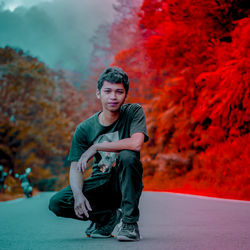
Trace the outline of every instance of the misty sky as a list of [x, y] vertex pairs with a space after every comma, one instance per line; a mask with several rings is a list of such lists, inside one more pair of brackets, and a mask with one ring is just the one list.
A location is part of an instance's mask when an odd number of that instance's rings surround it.
[[103, 23], [112, 21], [114, 12], [112, 8], [112, 4], [116, 0], [0, 0], [0, 47], [10, 46], [20, 48], [44, 62], [49, 66], [55, 69], [62, 68], [74, 71], [83, 72], [87, 73], [89, 58], [92, 48], [90, 39], [99, 25]]

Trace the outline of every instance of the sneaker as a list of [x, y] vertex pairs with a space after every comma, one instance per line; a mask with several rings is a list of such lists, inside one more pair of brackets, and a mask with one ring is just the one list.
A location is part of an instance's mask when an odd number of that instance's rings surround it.
[[96, 229], [97, 225], [95, 222], [91, 222], [91, 223], [87, 229], [86, 228], [85, 233], [87, 237], [91, 237], [91, 233]]
[[95, 229], [90, 233], [90, 237], [95, 238], [106, 238], [113, 237], [112, 233], [116, 225], [120, 222], [122, 215], [122, 213], [120, 209], [119, 209], [115, 211], [114, 211], [108, 223], [105, 225], [99, 226], [101, 225], [97, 224]]
[[117, 236], [117, 239], [120, 241], [136, 241], [140, 240], [140, 237], [138, 225], [137, 223], [128, 223], [122, 222], [122, 224]]

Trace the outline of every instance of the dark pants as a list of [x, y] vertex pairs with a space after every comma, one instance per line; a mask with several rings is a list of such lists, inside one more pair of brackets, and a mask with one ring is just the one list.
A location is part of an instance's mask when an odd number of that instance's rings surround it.
[[[109, 219], [113, 211], [121, 207], [123, 215], [122, 220], [125, 222], [130, 223], [137, 222], [139, 218], [139, 211], [138, 207], [142, 189], [143, 188], [142, 179], [142, 165], [140, 161], [140, 153], [135, 151], [124, 150], [119, 153], [116, 166], [112, 168], [111, 174], [106, 182], [96, 187], [95, 183], [100, 181], [97, 179], [92, 177], [84, 181], [83, 189], [83, 193], [90, 203], [92, 209], [89, 213], [89, 218], [84, 216], [82, 220], [89, 220], [100, 223], [106, 223]], [[67, 187], [58, 192], [50, 199], [49, 208], [52, 211], [58, 216], [79, 219], [75, 214], [74, 207], [74, 200], [72, 191], [70, 186]]]

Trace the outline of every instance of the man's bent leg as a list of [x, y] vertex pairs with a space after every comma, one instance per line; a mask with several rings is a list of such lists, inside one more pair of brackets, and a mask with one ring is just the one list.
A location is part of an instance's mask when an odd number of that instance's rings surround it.
[[76, 216], [74, 209], [74, 200], [72, 191], [69, 185], [67, 187], [63, 189], [58, 192], [53, 196], [51, 198], [49, 202], [49, 209], [57, 215], [57, 216], [70, 218], [79, 219], [81, 219]]
[[142, 181], [142, 172], [143, 174], [142, 164], [140, 160], [140, 153], [135, 151], [127, 150], [122, 150], [118, 156], [117, 169], [119, 177], [120, 188], [122, 196], [121, 209], [122, 207], [123, 216], [122, 220], [126, 223], [136, 223], [139, 219], [139, 201], [141, 194], [143, 186]]
[[115, 208], [118, 207], [114, 202], [114, 200], [111, 200], [109, 187], [110, 183], [108, 182], [98, 187], [93, 189], [89, 189], [84, 184], [83, 193], [86, 197], [90, 203], [92, 210], [93, 211], [89, 211], [89, 218], [83, 215], [83, 219], [76, 216], [74, 209], [74, 199], [72, 191], [70, 185], [55, 194], [50, 200], [49, 209], [54, 212], [57, 216], [70, 218], [82, 220], [90, 220], [94, 222], [97, 222], [102, 224], [107, 222]]

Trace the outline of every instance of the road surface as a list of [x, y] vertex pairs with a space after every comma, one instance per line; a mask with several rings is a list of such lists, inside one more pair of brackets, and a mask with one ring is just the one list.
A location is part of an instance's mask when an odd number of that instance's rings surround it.
[[49, 198], [54, 194], [51, 192], [45, 192], [29, 199], [24, 198], [0, 203], [0, 250], [58, 250], [62, 250], [66, 249], [75, 250], [124, 250], [136, 249], [147, 250], [237, 250], [246, 250], [250, 249], [250, 202], [218, 199], [187, 195], [181, 195], [169, 193], [143, 192], [140, 205], [141, 215], [139, 224], [142, 240], [138, 242], [118, 242], [115, 238], [103, 239], [93, 239], [85, 237], [84, 232], [89, 223], [71, 219], [57, 217], [47, 209]]

